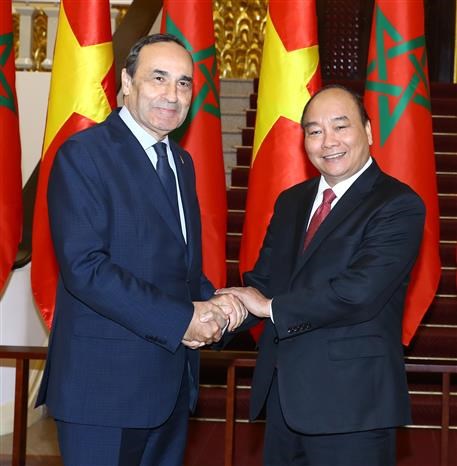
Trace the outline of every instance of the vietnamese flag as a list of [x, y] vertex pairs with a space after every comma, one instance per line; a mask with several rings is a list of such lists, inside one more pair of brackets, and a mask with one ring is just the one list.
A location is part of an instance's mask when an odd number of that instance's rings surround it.
[[[312, 94], [318, 90], [321, 84], [320, 77], [315, 0], [270, 0], [268, 11], [260, 75], [253, 152], [249, 180], [245, 220], [240, 252], [240, 274], [253, 269], [271, 218], [277, 196], [284, 190], [317, 174], [307, 157], [304, 148], [304, 137], [300, 122], [304, 106]], [[258, 326], [252, 331], [254, 338], [258, 337], [260, 330]]]
[[0, 239], [0, 294], [5, 285], [15, 259], [22, 233], [22, 187], [21, 164], [21, 150], [17, 99], [15, 87], [15, 60], [13, 42], [12, 1], [1, 1], [0, 6]]
[[161, 30], [173, 34], [181, 40], [192, 55], [194, 62], [193, 101], [187, 117], [183, 125], [172, 133], [172, 137], [178, 141], [182, 147], [191, 154], [195, 166], [197, 191], [200, 206], [202, 223], [202, 239], [203, 271], [213, 284], [218, 288], [226, 285], [226, 246], [227, 212], [226, 190], [222, 142], [219, 95], [219, 77], [216, 58], [212, 4], [212, 0], [164, 0]]
[[409, 344], [422, 318], [435, 296], [441, 274], [439, 251], [439, 217], [429, 84], [424, 31], [424, 11], [423, 0], [376, 0], [374, 10], [369, 51], [365, 99], [365, 103], [372, 122], [374, 142], [372, 152], [380, 166], [384, 171], [412, 187], [422, 198], [426, 206], [426, 216], [424, 236], [417, 262], [413, 271], [406, 301], [403, 322], [403, 344]]
[[54, 310], [58, 272], [58, 268], [51, 240], [47, 203], [47, 185], [52, 164], [57, 151], [63, 142], [72, 134], [104, 120], [116, 104], [116, 98], [109, 0], [61, 0], [54, 56], [44, 142], [35, 205], [32, 241], [32, 266], [31, 271], [32, 291], [45, 323], [50, 328]]

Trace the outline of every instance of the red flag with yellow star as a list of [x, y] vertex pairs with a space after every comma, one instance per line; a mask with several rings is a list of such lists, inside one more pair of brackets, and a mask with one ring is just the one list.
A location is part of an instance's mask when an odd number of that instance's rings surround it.
[[20, 142], [18, 108], [15, 86], [15, 62], [13, 42], [12, 1], [3, 1], [0, 5], [0, 239], [0, 294], [5, 284], [15, 259], [22, 232], [22, 189], [21, 166], [21, 147]]
[[[251, 270], [254, 266], [273, 212], [274, 204], [280, 192], [316, 174], [305, 153], [303, 134], [300, 121], [304, 106], [311, 96], [321, 86], [320, 77], [315, 0], [270, 0], [268, 10], [259, 83], [258, 98], [253, 151], [249, 181], [245, 220], [240, 252], [240, 273]], [[256, 327], [252, 333], [256, 339], [260, 331]]]
[[32, 265], [31, 269], [32, 291], [45, 323], [50, 328], [54, 311], [58, 269], [51, 239], [46, 196], [49, 174], [57, 150], [68, 137], [79, 131], [104, 120], [116, 104], [116, 98], [109, 0], [61, 0], [53, 64], [45, 133], [34, 214], [32, 242]]
[[202, 225], [202, 241], [203, 271], [216, 287], [226, 286], [226, 240], [227, 218], [226, 188], [222, 144], [219, 97], [219, 77], [216, 58], [212, 4], [212, 0], [163, 0], [162, 30], [177, 36], [191, 53], [194, 61], [193, 101], [185, 122], [179, 129], [172, 133], [172, 138], [176, 139], [191, 155], [195, 166], [197, 190], [201, 213]]
[[434, 298], [441, 274], [439, 252], [439, 215], [431, 114], [430, 93], [424, 31], [424, 11], [423, 0], [375, 0], [369, 54], [365, 98], [365, 103], [372, 122], [374, 142], [372, 153], [383, 170], [412, 187], [421, 197], [426, 205], [426, 216], [424, 237], [408, 290], [403, 320], [403, 344], [409, 344], [423, 316]]

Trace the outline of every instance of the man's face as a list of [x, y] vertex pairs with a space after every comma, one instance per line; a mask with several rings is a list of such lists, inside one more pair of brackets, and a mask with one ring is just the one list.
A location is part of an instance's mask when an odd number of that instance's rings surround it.
[[141, 126], [158, 140], [162, 139], [169, 133], [181, 125], [185, 119], [191, 102], [192, 90], [193, 63], [188, 52], [179, 45], [173, 42], [161, 42], [144, 46], [140, 51], [138, 58], [137, 68], [133, 78], [129, 76], [125, 69], [122, 70], [122, 88], [126, 105], [135, 120]]
[[310, 104], [304, 117], [303, 124], [305, 135], [305, 148], [311, 162], [324, 177], [329, 185], [332, 186], [350, 177], [362, 168], [370, 156], [369, 147], [372, 143], [371, 125], [368, 121], [364, 127], [356, 104], [351, 95], [342, 89], [328, 89], [319, 94]]

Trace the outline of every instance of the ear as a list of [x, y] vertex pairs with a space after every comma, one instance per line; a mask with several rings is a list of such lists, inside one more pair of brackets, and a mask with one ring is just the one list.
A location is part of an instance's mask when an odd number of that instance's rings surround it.
[[124, 96], [128, 96], [129, 95], [132, 83], [132, 79], [130, 75], [127, 72], [125, 68], [123, 68], [121, 72], [122, 91]]
[[373, 144], [372, 132], [371, 123], [370, 121], [367, 121], [365, 125], [365, 131], [367, 136], [368, 142], [370, 146]]

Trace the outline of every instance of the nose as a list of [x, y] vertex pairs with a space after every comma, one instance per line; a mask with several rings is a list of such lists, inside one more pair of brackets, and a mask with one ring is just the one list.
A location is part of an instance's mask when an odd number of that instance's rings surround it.
[[323, 148], [327, 148], [332, 147], [338, 144], [338, 141], [333, 132], [334, 131], [324, 131], [323, 136], [322, 142], [322, 146]]
[[165, 90], [165, 95], [167, 99], [168, 102], [176, 102], [177, 100], [177, 90], [176, 83], [170, 82], [169, 82]]

